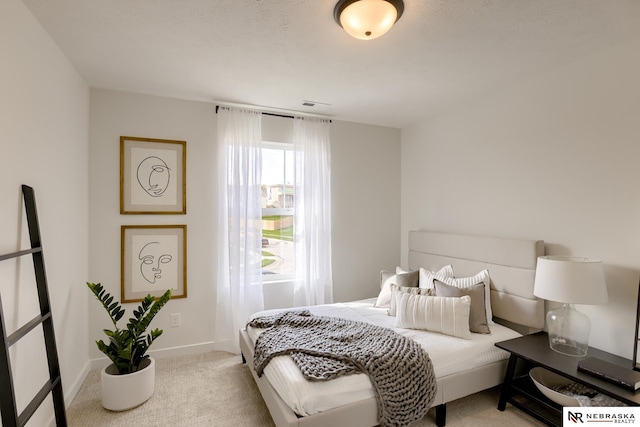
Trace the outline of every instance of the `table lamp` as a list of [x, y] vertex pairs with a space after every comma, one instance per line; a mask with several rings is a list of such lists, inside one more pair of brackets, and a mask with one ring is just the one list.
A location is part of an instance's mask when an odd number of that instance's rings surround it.
[[549, 310], [546, 317], [549, 334], [549, 342], [551, 349], [560, 353], [573, 356], [582, 357], [587, 355], [590, 330], [590, 321], [588, 317], [575, 309], [574, 304], [606, 304], [608, 300], [606, 285], [601, 261], [578, 257], [544, 256], [538, 257], [534, 285], [534, 295], [543, 299], [564, 303], [560, 308]]

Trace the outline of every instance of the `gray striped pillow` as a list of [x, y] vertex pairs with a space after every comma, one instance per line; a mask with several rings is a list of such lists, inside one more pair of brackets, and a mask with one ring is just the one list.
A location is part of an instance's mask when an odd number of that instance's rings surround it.
[[440, 281], [448, 285], [460, 288], [468, 288], [483, 282], [485, 286], [485, 302], [487, 321], [487, 325], [493, 325], [495, 324], [492, 319], [493, 315], [492, 314], [490, 299], [490, 285], [491, 281], [488, 269], [485, 269], [473, 276], [461, 278], [448, 277], [442, 278], [436, 278]]

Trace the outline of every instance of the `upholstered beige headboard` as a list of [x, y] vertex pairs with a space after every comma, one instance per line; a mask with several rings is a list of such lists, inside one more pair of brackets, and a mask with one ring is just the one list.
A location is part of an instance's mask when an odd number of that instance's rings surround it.
[[491, 303], [494, 320], [500, 319], [533, 329], [542, 329], [544, 325], [544, 300], [539, 299], [533, 295], [534, 279], [537, 257], [544, 255], [544, 242], [539, 240], [509, 239], [425, 231], [410, 231], [409, 236], [408, 268], [415, 269], [422, 267], [435, 271], [446, 265], [451, 264], [457, 277], [472, 276], [484, 269], [488, 269], [491, 279]]

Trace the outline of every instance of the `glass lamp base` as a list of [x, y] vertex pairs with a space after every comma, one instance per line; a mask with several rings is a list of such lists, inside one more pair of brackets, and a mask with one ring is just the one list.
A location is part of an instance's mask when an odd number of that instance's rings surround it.
[[564, 304], [562, 307], [549, 311], [547, 315], [547, 323], [549, 331], [549, 344], [551, 349], [560, 353], [571, 356], [580, 357], [586, 356], [588, 351], [588, 342], [590, 331], [590, 322], [588, 317], [575, 309], [572, 304]]

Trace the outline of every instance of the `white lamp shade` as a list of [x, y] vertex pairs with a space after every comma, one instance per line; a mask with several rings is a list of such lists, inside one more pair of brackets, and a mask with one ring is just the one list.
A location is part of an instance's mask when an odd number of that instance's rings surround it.
[[387, 1], [383, 0], [360, 0], [351, 4], [344, 9], [340, 15], [340, 23], [346, 32], [353, 37], [363, 40], [370, 40], [379, 37], [387, 32], [397, 20], [398, 14], [396, 7]]
[[547, 300], [573, 304], [607, 304], [608, 298], [602, 262], [598, 260], [576, 257], [545, 256], [538, 258], [534, 284], [534, 295]]

